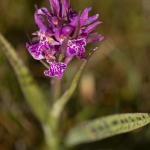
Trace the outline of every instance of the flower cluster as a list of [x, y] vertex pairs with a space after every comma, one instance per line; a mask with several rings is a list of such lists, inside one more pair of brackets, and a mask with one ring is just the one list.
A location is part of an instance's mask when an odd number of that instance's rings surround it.
[[71, 8], [69, 3], [65, 0], [50, 0], [51, 12], [47, 9], [45, 8], [37, 9], [34, 15], [35, 21], [40, 30], [32, 34], [37, 36], [38, 43], [34, 44], [35, 45], [30, 45], [26, 42], [26, 46], [29, 52], [34, 58], [38, 60], [45, 59], [46, 61], [49, 65], [49, 70], [44, 71], [45, 76], [53, 77], [57, 76], [61, 78], [63, 76], [63, 72], [67, 67], [67, 65], [71, 59], [75, 56], [80, 59], [86, 59], [84, 55], [85, 51], [85, 47], [87, 43], [101, 41], [104, 37], [97, 34], [99, 33], [94, 32], [95, 27], [102, 22], [98, 21], [94, 21], [98, 18], [99, 15], [97, 14], [93, 16], [89, 17], [88, 18], [88, 14], [91, 9], [92, 8], [86, 8], [83, 12], [82, 14], [78, 13]]

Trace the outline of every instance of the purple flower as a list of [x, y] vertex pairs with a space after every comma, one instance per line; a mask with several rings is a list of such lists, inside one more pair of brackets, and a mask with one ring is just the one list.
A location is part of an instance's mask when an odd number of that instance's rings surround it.
[[[38, 60], [45, 59], [48, 64], [50, 65], [49, 70], [44, 71], [45, 76], [53, 77], [57, 76], [61, 78], [63, 76], [63, 72], [67, 67], [67, 65], [71, 59], [75, 56], [80, 59], [86, 59], [84, 55], [85, 51], [86, 53], [85, 46], [90, 42], [96, 42], [101, 41], [104, 37], [95, 32], [94, 31], [97, 25], [101, 23], [100, 21], [96, 21], [99, 15], [97, 14], [93, 16], [89, 17], [88, 15], [89, 11], [93, 8], [87, 8], [80, 14], [75, 11], [70, 7], [69, 3], [65, 0], [48, 0], [50, 1], [51, 11], [50, 11], [46, 8], [37, 9], [34, 15], [35, 21], [39, 29], [37, 32], [36, 32], [32, 34], [37, 36], [37, 43], [33, 45], [26, 44], [26, 46], [29, 52], [34, 58]], [[60, 62], [57, 61], [59, 60]]]

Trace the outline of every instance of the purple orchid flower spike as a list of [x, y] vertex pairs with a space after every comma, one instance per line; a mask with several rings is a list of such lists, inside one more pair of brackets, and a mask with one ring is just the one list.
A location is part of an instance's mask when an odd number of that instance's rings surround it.
[[[75, 55], [78, 59], [87, 59], [84, 55], [86, 51], [85, 47], [88, 43], [93, 42], [97, 42], [103, 40], [104, 37], [95, 32], [94, 31], [97, 26], [98, 25], [102, 23], [103, 22], [97, 21], [96, 21], [99, 16], [97, 13], [96, 15], [89, 17], [88, 15], [92, 8], [85, 8], [85, 10], [80, 14], [73, 10], [70, 5], [66, 0], [49, 0], [51, 8], [51, 12], [46, 8], [42, 7], [44, 8], [37, 9], [34, 15], [35, 22], [38, 26], [39, 30], [32, 34], [37, 36], [38, 42], [32, 45], [26, 44], [26, 47], [31, 55], [32, 55], [34, 59], [41, 60], [41, 59], [46, 60], [44, 61], [50, 65], [49, 70], [45, 70], [44, 73], [46, 76], [53, 77], [58, 76], [56, 77], [62, 78], [64, 70], [67, 68], [67, 64], [73, 59]], [[60, 61], [60, 57], [64, 56], [63, 57]]]

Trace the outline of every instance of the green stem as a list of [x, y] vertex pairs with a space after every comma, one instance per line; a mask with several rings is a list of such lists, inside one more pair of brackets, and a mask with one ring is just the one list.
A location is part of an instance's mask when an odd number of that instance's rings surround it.
[[40, 60], [41, 63], [48, 69], [49, 69], [49, 66], [42, 60]]
[[54, 81], [52, 88], [53, 102], [54, 102], [60, 97], [61, 93], [61, 81], [63, 80], [57, 77], [56, 77], [52, 80], [54, 80], [53, 83]]
[[44, 133], [45, 137], [46, 147], [47, 145], [47, 150], [60, 150], [61, 147], [60, 142], [59, 126], [59, 125], [56, 119], [50, 114], [49, 121], [49, 123], [47, 124], [43, 124]]
[[[87, 62], [87, 61], [96, 49], [95, 49], [88, 55], [87, 60], [84, 61], [81, 66], [78, 70], [74, 77], [72, 82], [68, 90], [56, 101], [54, 103], [51, 109], [50, 110], [50, 114], [49, 121], [50, 127], [46, 125], [43, 126], [44, 130], [46, 143], [50, 150], [60, 150], [60, 145], [59, 124], [59, 119], [66, 103], [68, 102], [70, 98], [73, 94], [77, 86], [77, 84], [81, 75], [82, 72]], [[58, 97], [60, 88], [59, 84], [61, 83], [61, 79], [60, 81], [57, 77], [58, 80], [58, 84], [55, 82], [53, 86], [53, 87], [56, 91], [55, 92], [55, 98]]]
[[77, 86], [77, 84], [80, 78], [82, 72], [87, 62], [92, 55], [96, 50], [97, 48], [94, 49], [88, 54], [87, 59], [86, 61], [85, 59], [81, 66], [78, 70], [74, 77], [70, 86], [66, 91], [54, 104], [52, 108], [51, 112], [54, 118], [58, 121], [60, 117], [65, 105], [69, 100], [70, 98], [73, 94]]

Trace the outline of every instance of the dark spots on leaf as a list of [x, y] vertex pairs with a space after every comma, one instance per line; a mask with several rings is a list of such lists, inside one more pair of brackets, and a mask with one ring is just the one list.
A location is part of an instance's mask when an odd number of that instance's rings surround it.
[[94, 136], [98, 136], [98, 133], [96, 129], [94, 128], [92, 128], [91, 131]]
[[119, 121], [116, 120], [112, 121], [112, 123], [113, 125], [117, 125], [119, 123], [117, 122]]
[[140, 120], [138, 119], [140, 118], [136, 117], [137, 120]]
[[121, 123], [124, 124], [125, 123], [124, 120], [121, 120]]
[[124, 127], [124, 130], [127, 130], [127, 127]]
[[149, 118], [150, 117], [150, 113], [148, 113]]
[[119, 131], [122, 131], [123, 129], [123, 127], [121, 127]]
[[134, 123], [133, 126], [134, 127], [137, 125]]
[[131, 117], [130, 115], [128, 118], [130, 122], [130, 119], [133, 123], [134, 121], [133, 117], [132, 119]]
[[125, 123], [127, 123], [129, 121], [126, 119], [124, 119]]
[[139, 117], [135, 117], [138, 119], [136, 120], [141, 120], [141, 118]]
[[102, 126], [98, 126], [99, 131], [100, 130], [103, 130], [103, 127]]
[[142, 117], [145, 119], [145, 118], [144, 114]]
[[93, 128], [91, 130], [94, 134], [95, 132], [96, 134], [97, 130]]
[[109, 128], [109, 125], [106, 123], [104, 123], [105, 128]]

